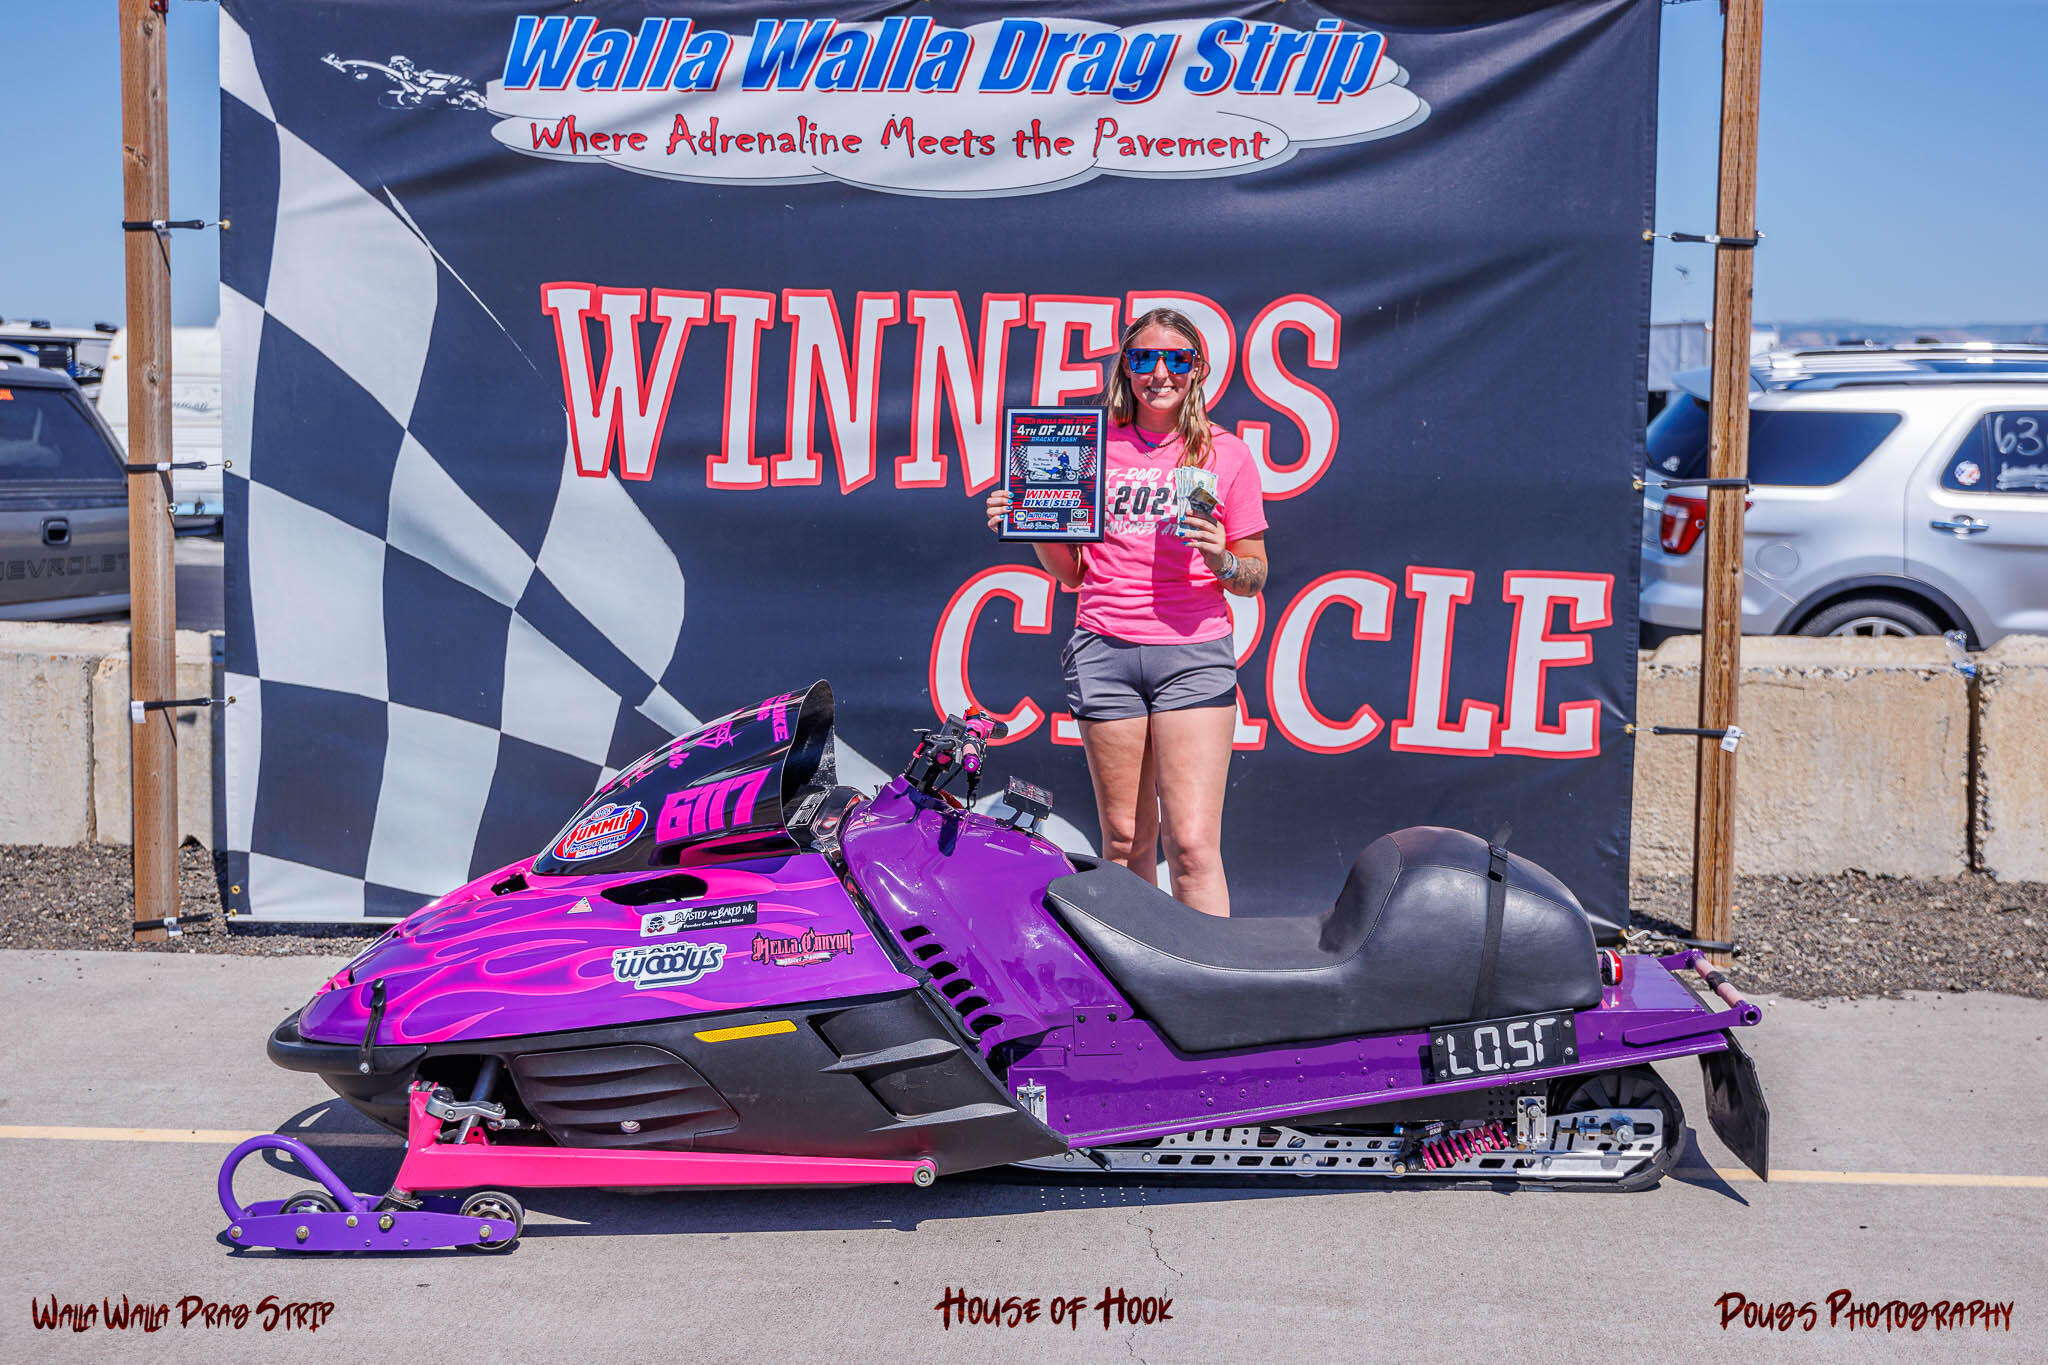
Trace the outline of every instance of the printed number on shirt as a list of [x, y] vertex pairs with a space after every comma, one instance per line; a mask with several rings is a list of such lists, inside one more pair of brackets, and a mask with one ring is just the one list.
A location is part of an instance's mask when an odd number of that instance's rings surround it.
[[1171, 518], [1173, 498], [1170, 478], [1165, 471], [1152, 469], [1118, 470], [1111, 475], [1111, 488], [1108, 493], [1109, 530], [1113, 533], [1154, 529]]

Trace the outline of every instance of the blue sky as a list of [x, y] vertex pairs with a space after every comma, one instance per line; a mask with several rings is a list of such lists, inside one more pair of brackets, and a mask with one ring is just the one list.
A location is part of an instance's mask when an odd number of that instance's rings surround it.
[[[1766, 0], [1758, 180], [1758, 225], [1767, 236], [1756, 257], [1755, 309], [1760, 321], [1846, 319], [1893, 324], [2048, 321], [2048, 82], [2041, 73], [2048, 50], [2048, 4], [2041, 0]], [[1660, 83], [1658, 226], [1663, 230], [1713, 231], [1717, 172], [1721, 19], [1712, 0], [1665, 8]], [[1658, 320], [1708, 317], [1712, 307], [1711, 248], [1658, 244], [1652, 314]]]
[[[1758, 220], [1769, 239], [1758, 254], [1755, 302], [1758, 320], [1852, 319], [1872, 323], [1923, 324], [2048, 321], [2048, 82], [2040, 75], [2048, 44], [2048, 0], [1766, 0]], [[115, 0], [0, 0], [0, 86], [11, 94], [11, 134], [0, 147], [11, 239], [0, 253], [0, 315], [80, 324], [123, 317], [118, 58]], [[1714, 0], [1694, 0], [1665, 8], [1660, 107], [1658, 227], [1711, 231], [1715, 197], [1721, 22]], [[170, 0], [171, 206], [176, 217], [218, 215], [216, 7], [204, 0]], [[1652, 316], [1662, 321], [1711, 313], [1711, 251], [1658, 244]], [[215, 241], [210, 233], [179, 233], [174, 242], [174, 320], [210, 323], [217, 313]]]

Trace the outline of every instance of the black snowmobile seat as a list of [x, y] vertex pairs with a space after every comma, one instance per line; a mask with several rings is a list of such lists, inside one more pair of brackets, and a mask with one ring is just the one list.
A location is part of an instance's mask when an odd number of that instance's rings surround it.
[[1048, 905], [1148, 1020], [1183, 1052], [1200, 1053], [1407, 1029], [1597, 1004], [1601, 990], [1591, 926], [1576, 899], [1555, 877], [1529, 860], [1507, 853], [1506, 889], [1495, 970], [1488, 998], [1477, 999], [1485, 949], [1489, 844], [1476, 836], [1444, 827], [1414, 827], [1382, 836], [1359, 855], [1333, 908], [1317, 915], [1217, 918], [1192, 910], [1118, 864], [1076, 858], [1082, 870], [1050, 883]]

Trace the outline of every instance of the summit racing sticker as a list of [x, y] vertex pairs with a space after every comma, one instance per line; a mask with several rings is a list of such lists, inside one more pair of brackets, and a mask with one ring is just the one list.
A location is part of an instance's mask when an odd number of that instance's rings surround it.
[[746, 926], [755, 924], [757, 919], [757, 901], [750, 901], [672, 908], [642, 916], [640, 933], [644, 938], [670, 933]]
[[778, 966], [804, 966], [823, 962], [838, 954], [850, 954], [854, 948], [852, 931], [819, 934], [809, 927], [796, 936], [778, 937], [757, 934], [752, 943], [751, 958], [752, 962]]
[[608, 854], [632, 842], [646, 826], [648, 818], [645, 808], [639, 804], [621, 805], [607, 803], [590, 812], [560, 839], [553, 850], [556, 857], [565, 861], [587, 860]]
[[726, 944], [719, 942], [679, 941], [618, 949], [613, 953], [612, 966], [615, 982], [632, 984], [636, 990], [651, 989], [690, 984], [723, 967]]
[[875, 192], [942, 197], [1025, 195], [1069, 189], [1102, 174], [1149, 178], [1214, 177], [1264, 171], [1285, 163], [1300, 150], [1395, 136], [1430, 117], [1381, 33], [1322, 16], [1304, 30], [1265, 20], [1195, 18], [1122, 26], [1070, 18], [1007, 17], [957, 29], [921, 13], [853, 23], [833, 18], [764, 18], [730, 31], [683, 17], [645, 17], [634, 27], [604, 27], [596, 14], [512, 15], [502, 62], [484, 95], [496, 142], [527, 156], [591, 162], [642, 175], [689, 182], [763, 187], [832, 181]]

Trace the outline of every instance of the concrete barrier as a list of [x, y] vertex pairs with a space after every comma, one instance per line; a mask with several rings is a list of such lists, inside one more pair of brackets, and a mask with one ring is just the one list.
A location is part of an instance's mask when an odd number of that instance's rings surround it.
[[[1738, 724], [1743, 731], [1736, 777], [1736, 869], [1743, 874], [1816, 875], [1851, 870], [1899, 876], [1948, 877], [1968, 868], [1971, 688], [1954, 669], [1939, 638], [1893, 639], [1754, 637], [1745, 639]], [[1692, 859], [1697, 740], [1641, 734], [1636, 741], [1632, 872], [1637, 875], [1686, 874]], [[1637, 712], [1639, 724], [1697, 725], [1699, 637], [1677, 637], [1641, 660]]]
[[1977, 741], [1977, 771], [1973, 821], [1975, 851], [1980, 867], [2001, 881], [2048, 881], [2048, 637], [2009, 637], [1980, 656]]
[[[0, 622], [0, 843], [62, 845], [131, 842], [127, 626], [52, 622]], [[179, 834], [212, 845], [212, 722], [207, 712], [174, 712], [178, 740]], [[205, 696], [211, 693], [211, 639], [206, 633], [181, 631], [176, 634], [179, 696]]]
[[[93, 791], [95, 841], [124, 846], [132, 842], [131, 754], [128, 712], [130, 696], [129, 656], [124, 652], [100, 659], [92, 677]], [[212, 847], [212, 754], [213, 718], [209, 711], [183, 709], [170, 713], [177, 750], [178, 780], [178, 837]], [[177, 632], [177, 696], [181, 698], [208, 697], [212, 690], [210, 637], [200, 632]]]
[[92, 674], [104, 656], [126, 648], [126, 626], [87, 626], [58, 623], [9, 623], [0, 628], [0, 778], [0, 841], [21, 844], [77, 845], [92, 840]]
[[[1877, 640], [1752, 637], [1745, 640], [1735, 858], [1738, 872], [1808, 876], [1852, 870], [1903, 876], [1950, 877], [1974, 865], [2003, 880], [2048, 881], [2048, 640], [2012, 638], [1981, 655], [1976, 685], [1954, 672], [1939, 639]], [[71, 845], [130, 841], [127, 628], [59, 623], [0, 623], [0, 843]], [[1684, 875], [1691, 869], [1696, 741], [1643, 734], [1635, 740], [1634, 875]], [[1696, 637], [1680, 637], [1639, 659], [1638, 717], [1641, 724], [1696, 724], [1699, 653]], [[180, 835], [212, 844], [212, 725], [203, 711], [178, 714]], [[199, 697], [210, 692], [210, 638], [202, 633], [178, 633], [178, 694]]]

